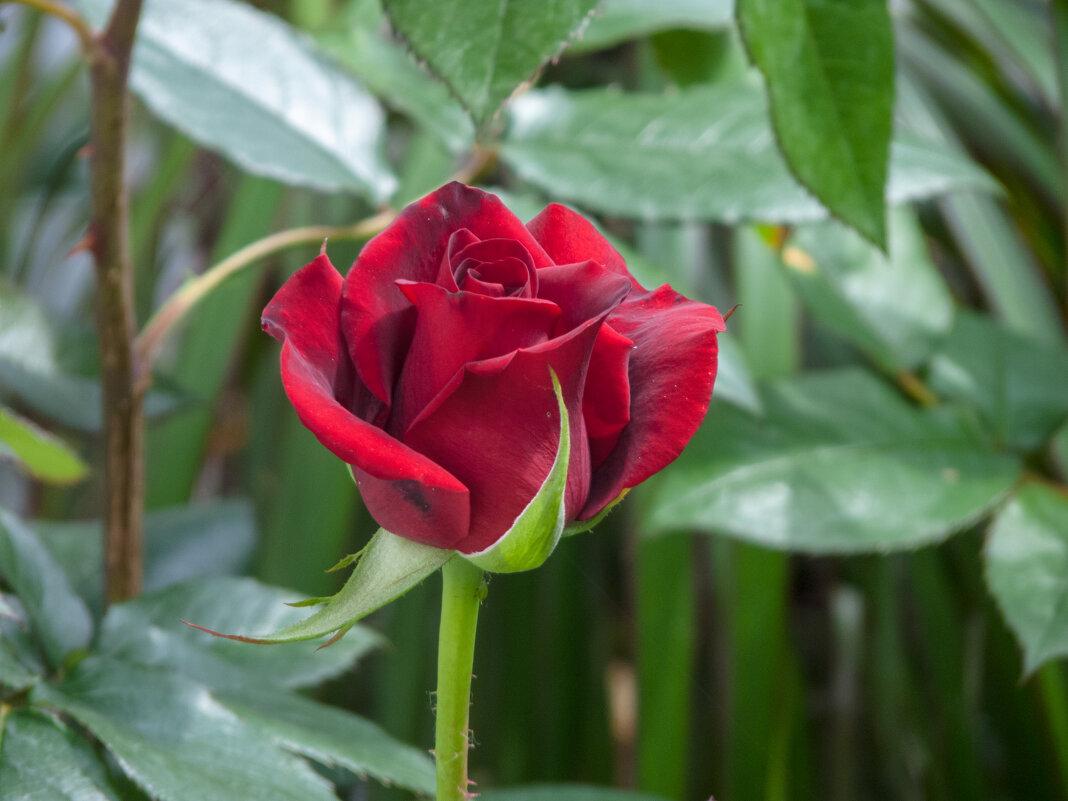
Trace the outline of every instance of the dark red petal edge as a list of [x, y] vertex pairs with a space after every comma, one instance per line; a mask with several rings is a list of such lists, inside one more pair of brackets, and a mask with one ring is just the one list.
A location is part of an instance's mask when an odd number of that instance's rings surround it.
[[283, 343], [281, 355], [282, 384], [301, 422], [333, 453], [362, 472], [373, 485], [364, 492], [371, 514], [383, 526], [397, 535], [445, 548], [466, 534], [469, 520], [468, 489], [453, 475], [376, 427], [353, 414], [335, 399], [333, 386], [343, 354], [339, 334], [339, 302], [343, 279], [323, 255], [296, 273], [278, 292], [263, 313], [264, 328]]
[[717, 333], [724, 330], [723, 318], [714, 307], [686, 299], [665, 285], [651, 292], [631, 294], [607, 319], [611, 327], [634, 342], [628, 369], [631, 398], [630, 421], [622, 431], [616, 445], [601, 466], [594, 471], [590, 496], [579, 517], [584, 520], [593, 517], [625, 489], [635, 486], [665, 467], [679, 455], [700, 425], [708, 408], [717, 368]]
[[590, 221], [578, 213], [563, 205], [553, 203], [548, 205], [527, 224], [527, 228], [556, 264], [561, 265], [591, 260], [614, 272], [627, 277], [636, 289], [645, 291], [630, 274], [623, 258]]

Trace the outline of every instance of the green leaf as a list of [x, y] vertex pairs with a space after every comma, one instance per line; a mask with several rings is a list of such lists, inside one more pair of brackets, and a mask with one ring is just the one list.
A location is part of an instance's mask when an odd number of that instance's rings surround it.
[[[40, 676], [24, 667], [17, 657], [13, 649], [13, 644], [5, 637], [0, 637], [0, 688], [5, 687], [15, 691], [19, 691], [31, 687], [40, 680]], [[4, 695], [0, 691], [0, 696]]]
[[604, 0], [595, 13], [589, 25], [568, 49], [569, 53], [603, 49], [630, 40], [647, 36], [660, 31], [676, 29], [688, 29], [714, 31], [727, 29], [733, 24], [734, 0], [660, 0], [654, 3], [647, 0]]
[[61, 440], [0, 405], [0, 459], [5, 455], [5, 451], [22, 463], [29, 473], [40, 480], [58, 484], [73, 483], [85, 477], [89, 469], [73, 450]]
[[108, 801], [108, 797], [82, 770], [78, 756], [71, 744], [68, 733], [61, 729], [57, 722], [40, 713], [27, 709], [17, 709], [4, 716], [0, 710], [0, 801]]
[[[76, 332], [67, 332], [56, 325], [45, 309], [28, 296], [0, 282], [0, 390], [9, 392], [34, 410], [69, 427], [83, 431], [98, 431], [101, 427], [101, 391], [98, 379], [83, 374], [71, 364], [70, 352], [80, 350], [90, 363], [96, 356], [78, 347], [85, 338]], [[182, 401], [175, 393], [164, 390], [149, 391], [145, 404], [146, 416], [155, 417], [171, 411]]]
[[1049, 659], [1068, 655], [1068, 498], [1062, 490], [1027, 482], [998, 515], [991, 529], [984, 553], [987, 581], [1008, 623], [1024, 650], [1024, 672], [1028, 675]]
[[123, 771], [150, 795], [165, 801], [231, 801], [242, 798], [282, 801], [337, 801], [330, 787], [301, 760], [282, 751], [265, 735], [243, 722], [211, 696], [205, 688], [173, 673], [92, 657], [81, 662], [57, 685], [40, 685], [33, 690], [32, 701], [60, 709], [88, 728], [114, 755]]
[[[306, 39], [276, 17], [231, 0], [147, 0], [139, 27], [130, 76], [130, 87], [161, 118], [201, 144], [218, 151], [248, 172], [327, 191], [354, 191], [377, 201], [389, 197], [396, 183], [381, 152], [385, 120], [380, 106], [353, 78], [333, 64]], [[79, 5], [95, 25], [105, 20], [112, 0], [79, 0]]]
[[233, 637], [263, 643], [280, 643], [312, 639], [337, 632], [333, 642], [344, 634], [356, 621], [402, 595], [438, 569], [453, 555], [453, 551], [438, 549], [399, 537], [380, 528], [365, 548], [357, 565], [342, 589], [311, 617], [268, 635], [256, 637]]
[[[1004, 207], [993, 198], [966, 194], [943, 199], [939, 204], [941, 213], [956, 245], [982, 290], [987, 305], [997, 317], [1016, 330], [1050, 342], [1061, 342], [1064, 336], [1055, 301], [1037, 263], [1029, 242], [1017, 228], [1015, 221]], [[900, 83], [897, 113], [913, 128], [942, 142], [958, 143], [959, 139], [933, 102], [920, 91], [915, 84], [904, 75]]]
[[545, 63], [558, 55], [582, 28], [599, 0], [552, 0], [534, 4], [520, 0], [437, 0], [431, 4], [420, 0], [384, 0], [383, 5], [394, 29], [447, 85], [470, 111], [476, 123], [486, 121], [524, 82], [530, 82]]
[[765, 75], [777, 141], [794, 175], [834, 214], [881, 248], [886, 249], [886, 220], [885, 193], [894, 97], [894, 49], [891, 22], [886, 0], [855, 0], [849, 3], [815, 0], [738, 0], [737, 17], [750, 56]]
[[1023, 450], [1032, 450], [1042, 445], [1068, 417], [1068, 350], [1008, 330], [987, 317], [960, 310], [953, 327], [942, 346], [931, 360], [929, 378], [930, 387], [941, 396], [970, 403], [984, 416], [999, 441]]
[[490, 791], [478, 795], [484, 801], [665, 801], [660, 796], [602, 787], [583, 785], [554, 785], [547, 784]]
[[737, 341], [729, 335], [718, 337], [718, 364], [712, 400], [722, 400], [754, 413], [760, 413], [760, 400], [744, 354]]
[[[511, 105], [509, 129], [501, 148], [502, 159], [522, 177], [558, 198], [573, 201], [598, 212], [649, 219], [704, 219], [728, 223], [750, 220], [765, 222], [796, 223], [826, 218], [826, 209], [796, 183], [775, 147], [761, 85], [751, 74], [744, 80], [694, 87], [663, 95], [628, 93], [600, 89], [570, 92], [559, 88], [528, 92]], [[963, 189], [989, 191], [995, 188], [990, 178], [969, 160], [950, 148], [901, 134], [892, 145], [887, 201], [897, 203]]]
[[[778, 378], [796, 373], [801, 363], [801, 309], [795, 292], [783, 272], [779, 253], [776, 247], [752, 227], [737, 227], [731, 233], [733, 277], [740, 309], [729, 321], [729, 335], [739, 344], [754, 377], [760, 379]], [[759, 412], [759, 401], [754, 410]]]
[[502, 573], [520, 572], [540, 567], [556, 547], [564, 531], [566, 511], [565, 506], [565, 493], [571, 449], [569, 416], [558, 377], [550, 368], [551, 375], [560, 415], [560, 434], [556, 457], [550, 470], [538, 492], [516, 519], [509, 530], [495, 544], [480, 552], [462, 555], [469, 561], [486, 571]]
[[452, 97], [446, 88], [426, 74], [400, 46], [363, 27], [355, 26], [331, 32], [318, 36], [319, 43], [343, 65], [359, 76], [369, 89], [381, 97], [385, 103], [408, 115], [426, 130], [432, 133], [454, 154], [464, 153], [474, 141], [474, 128], [466, 112]]
[[360, 775], [367, 774], [387, 785], [392, 784], [432, 796], [435, 788], [435, 769], [426, 752], [400, 742], [373, 723], [343, 710], [323, 705], [294, 694], [266, 692], [252, 684], [218, 693], [217, 697], [243, 720], [274, 739], [277, 743], [290, 750], [329, 766], [337, 765]]
[[249, 686], [295, 688], [314, 685], [346, 671], [360, 657], [383, 642], [381, 636], [369, 629], [355, 626], [337, 646], [319, 652], [309, 643], [283, 643], [270, 648], [258, 648], [209, 635], [185, 624], [183, 620], [222, 631], [268, 631], [285, 627], [305, 617], [301, 611], [286, 604], [298, 597], [295, 592], [265, 585], [249, 578], [212, 577], [198, 579], [112, 606], [103, 621], [96, 651], [101, 654], [150, 666], [170, 667], [214, 689], [231, 689]]
[[83, 603], [73, 592], [66, 576], [37, 537], [13, 514], [0, 507], [0, 575], [18, 596], [52, 666], [59, 668], [69, 652], [87, 647], [91, 634], [91, 623], [88, 611]]
[[870, 374], [854, 369], [811, 374], [770, 384], [761, 394], [765, 416], [759, 419], [729, 405], [712, 406], [705, 424], [675, 465], [655, 481], [652, 498], [647, 498], [646, 530], [653, 533], [689, 528], [732, 536], [769, 547], [817, 553], [850, 553], [910, 548], [939, 541], [979, 519], [1011, 489], [1022, 468], [1017, 459], [995, 451], [946, 409], [921, 411], [910, 406]]
[[[145, 561], [144, 591], [151, 592], [192, 578], [239, 572], [247, 566], [256, 542], [255, 523], [251, 507], [244, 500], [217, 500], [199, 504], [151, 512], [145, 516], [143, 545]], [[103, 595], [102, 575], [99, 567], [102, 562], [102, 525], [97, 521], [53, 521], [36, 520], [30, 524], [70, 578], [76, 592], [97, 612]]]
[[886, 369], [895, 370], [914, 368], [929, 354], [937, 339], [951, 327], [954, 304], [945, 283], [932, 263], [918, 222], [911, 212], [899, 208], [890, 217], [889, 259], [859, 236], [834, 221], [798, 228], [781, 255], [796, 290], [818, 320], [867, 353]]
[[0, 618], [0, 664], [0, 683], [16, 690], [32, 685], [38, 678], [47, 674], [48, 670], [41, 657], [40, 650], [35, 642], [22, 605], [16, 597], [0, 595], [0, 606], [4, 606], [4, 611]]

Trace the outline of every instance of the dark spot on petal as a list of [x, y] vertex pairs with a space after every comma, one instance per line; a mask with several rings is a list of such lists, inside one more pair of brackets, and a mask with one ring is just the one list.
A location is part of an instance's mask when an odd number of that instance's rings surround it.
[[422, 485], [418, 482], [412, 479], [399, 479], [392, 482], [393, 486], [401, 497], [408, 503], [420, 512], [424, 514], [429, 514], [431, 510], [431, 506], [426, 497]]

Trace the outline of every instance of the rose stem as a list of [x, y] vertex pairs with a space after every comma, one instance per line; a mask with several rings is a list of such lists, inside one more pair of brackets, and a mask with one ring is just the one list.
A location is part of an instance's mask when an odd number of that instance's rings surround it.
[[465, 801], [470, 797], [468, 791], [469, 707], [478, 609], [485, 592], [482, 571], [459, 555], [444, 564], [441, 614], [439, 636], [435, 753], [437, 780], [436, 801]]
[[143, 393], [137, 386], [137, 367], [133, 354], [134, 328], [132, 269], [128, 240], [128, 204], [123, 182], [127, 119], [127, 83], [131, 53], [143, 0], [118, 0], [105, 29], [94, 37], [89, 57], [91, 88], [90, 158], [91, 214], [88, 242], [94, 258], [97, 280], [97, 329], [100, 340], [105, 442], [105, 534], [104, 557], [107, 602], [118, 602], [140, 594], [142, 575], [143, 425]]

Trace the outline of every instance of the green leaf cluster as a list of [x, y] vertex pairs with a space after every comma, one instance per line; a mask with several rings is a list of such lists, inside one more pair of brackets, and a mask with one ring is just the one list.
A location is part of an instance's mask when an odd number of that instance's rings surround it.
[[[287, 604], [296, 594], [249, 579], [220, 575], [196, 578], [188, 576], [218, 569], [234, 546], [219, 544], [245, 509], [225, 504], [158, 515], [150, 529], [150, 575], [161, 588], [111, 608], [95, 621], [74, 586], [97, 593], [100, 588], [65, 573], [49, 548], [77, 569], [89, 543], [96, 544], [92, 531], [43, 526], [49, 545], [11, 514], [0, 510], [0, 578], [15, 592], [0, 623], [0, 799], [113, 799], [335, 799], [333, 787], [307, 760], [423, 793], [433, 790], [433, 767], [424, 752], [396, 741], [372, 722], [309, 698], [301, 690], [348, 671], [360, 657], [383, 643], [379, 634], [355, 627], [344, 641], [321, 655], [304, 642], [259, 649], [212, 637], [183, 623], [188, 619], [225, 629], [280, 627], [301, 616]], [[186, 541], [182, 547], [160, 547], [161, 538]]]

